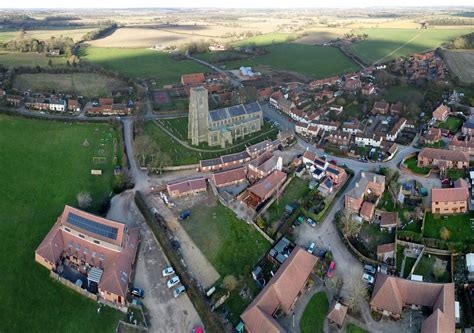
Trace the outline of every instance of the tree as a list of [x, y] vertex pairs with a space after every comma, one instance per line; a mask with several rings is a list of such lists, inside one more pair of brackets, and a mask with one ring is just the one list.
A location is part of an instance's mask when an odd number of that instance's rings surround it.
[[52, 61], [53, 60], [49, 59], [48, 64], [48, 66], [52, 66]]
[[450, 232], [446, 227], [442, 227], [439, 232], [440, 238], [445, 241], [449, 239], [450, 237]]
[[338, 212], [338, 214], [337, 218], [341, 228], [343, 232], [346, 237], [352, 237], [356, 235], [357, 235], [361, 228], [361, 224], [356, 221], [355, 222], [352, 218], [351, 213], [345, 208], [344, 208]]
[[92, 198], [90, 194], [90, 193], [84, 191], [77, 193], [77, 200], [79, 208], [84, 209], [89, 208], [92, 203]]
[[347, 306], [353, 311], [357, 311], [360, 310], [360, 304], [365, 301], [365, 299], [368, 293], [366, 283], [360, 278], [360, 274], [357, 270], [353, 269], [350, 274], [348, 282], [348, 292], [347, 296], [348, 298], [346, 302]]
[[223, 282], [223, 287], [230, 292], [231, 292], [237, 288], [238, 284], [238, 282], [236, 278], [232, 275], [228, 275], [224, 277]]

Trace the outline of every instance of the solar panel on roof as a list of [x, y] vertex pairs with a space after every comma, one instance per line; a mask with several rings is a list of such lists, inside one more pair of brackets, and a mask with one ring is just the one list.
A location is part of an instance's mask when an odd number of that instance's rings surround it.
[[219, 121], [227, 118], [228, 116], [226, 109], [225, 108], [223, 109], [218, 109], [210, 111], [209, 110], [209, 114], [210, 116], [212, 121]]
[[79, 216], [73, 213], [69, 213], [67, 218], [67, 222], [72, 225], [100, 236], [115, 240], [117, 239], [118, 229], [114, 227], [95, 222], [81, 216]]
[[228, 108], [229, 114], [232, 116], [230, 117], [234, 117], [242, 115], [246, 113], [245, 110], [242, 105], [237, 105]]
[[261, 109], [260, 105], [258, 103], [254, 102], [254, 103], [247, 104], [246, 103], [245, 108], [247, 112], [248, 113], [254, 113], [260, 111]]
[[337, 175], [339, 174], [339, 171], [335, 169], [329, 167], [325, 170], [332, 173], [334, 174]]

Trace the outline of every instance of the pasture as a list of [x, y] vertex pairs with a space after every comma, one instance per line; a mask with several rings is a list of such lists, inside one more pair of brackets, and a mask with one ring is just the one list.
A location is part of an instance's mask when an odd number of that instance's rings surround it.
[[453, 74], [459, 78], [462, 83], [474, 83], [474, 50], [443, 50], [442, 55], [447, 64], [448, 67]]
[[170, 54], [162, 52], [145, 49], [104, 48], [89, 47], [83, 51], [83, 57], [87, 60], [101, 65], [108, 70], [115, 71], [127, 77], [137, 79], [153, 79], [156, 83], [157, 87], [161, 87], [166, 84], [180, 83], [181, 75], [186, 74], [200, 72], [210, 72], [209, 68], [190, 60], [174, 60]]
[[300, 44], [311, 45], [316, 45], [325, 43], [343, 36], [346, 33], [350, 32], [350, 29], [344, 28], [333, 28], [320, 27], [316, 28], [312, 28], [304, 32], [306, 35], [294, 41], [294, 43]]
[[[76, 194], [81, 191], [88, 191], [94, 200], [92, 210], [98, 211], [111, 190], [114, 164], [110, 162], [113, 156], [112, 139], [121, 137], [118, 131], [105, 124], [78, 124], [32, 120], [0, 115], [0, 153], [2, 157], [0, 172], [0, 194], [2, 198], [0, 202], [0, 269], [2, 273], [0, 281], [0, 310], [3, 320], [0, 321], [0, 332], [112, 332], [123, 314], [105, 306], [98, 315], [96, 303], [51, 279], [48, 271], [34, 261], [34, 251], [50, 229], [63, 209], [65, 204], [76, 205]], [[94, 166], [92, 158], [97, 155], [99, 149], [104, 149], [104, 154], [107, 158], [107, 164]], [[90, 175], [90, 168], [101, 168], [104, 176], [96, 177]], [[85, 139], [89, 142], [89, 146], [82, 146]]]
[[[91, 31], [97, 29], [96, 27], [80, 28], [72, 28], [65, 27], [54, 29], [54, 28], [38, 30], [26, 30], [26, 36], [36, 39], [42, 40], [46, 40], [52, 37], [60, 37], [58, 36], [71, 37], [75, 41], [81, 40], [84, 35]], [[0, 31], [0, 41], [8, 41], [13, 39], [16, 37], [17, 31]]]
[[353, 61], [345, 56], [339, 49], [332, 47], [317, 46], [289, 43], [272, 45], [265, 47], [271, 54], [250, 57], [246, 59], [224, 62], [225, 67], [229, 69], [239, 68], [241, 66], [250, 66], [255, 67], [257, 71], [264, 71], [269, 68], [273, 70], [290, 71], [301, 74], [313, 79], [323, 78], [339, 74], [351, 72], [358, 70], [360, 68]]
[[297, 39], [299, 35], [290, 33], [270, 33], [268, 34], [264, 34], [252, 37], [238, 41], [232, 43], [232, 46], [237, 47], [243, 47], [251, 45], [261, 46], [265, 46], [274, 44], [278, 44], [288, 42]]
[[368, 34], [368, 39], [354, 43], [348, 47], [350, 51], [369, 64], [387, 62], [397, 57], [407, 56], [419, 52], [426, 52], [432, 50], [458, 36], [468, 33], [473, 30], [465, 29], [430, 29], [426, 30], [412, 29], [375, 29], [367, 29], [357, 30], [356, 33], [364, 33]]
[[100, 97], [105, 97], [112, 96], [112, 92], [118, 90], [128, 88], [125, 83], [117, 79], [100, 74], [86, 73], [56, 74], [39, 73], [37, 74], [19, 74], [14, 77], [13, 87], [20, 90], [30, 90], [40, 92], [57, 92], [75, 95], [81, 95], [89, 98]]
[[29, 53], [14, 52], [4, 51], [0, 51], [0, 65], [16, 67], [21, 66], [42, 66], [40, 67], [48, 66], [49, 61], [51, 60], [53, 66], [61, 66], [66, 64], [67, 59], [64, 57], [49, 57], [43, 54], [28, 52]]

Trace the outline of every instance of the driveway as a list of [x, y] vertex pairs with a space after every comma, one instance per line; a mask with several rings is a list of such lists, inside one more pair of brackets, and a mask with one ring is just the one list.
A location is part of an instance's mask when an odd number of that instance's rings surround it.
[[135, 272], [135, 278], [134, 285], [144, 289], [145, 291], [145, 297], [143, 301], [147, 314], [147, 318], [149, 322], [150, 332], [174, 332], [179, 333], [184, 332], [188, 332], [196, 325], [202, 325], [201, 321], [196, 311], [187, 294], [183, 295], [177, 299], [173, 298], [172, 291], [166, 287], [166, 279], [162, 277], [161, 272], [169, 263], [161, 248], [155, 239], [153, 234], [135, 204], [133, 198], [135, 192], [131, 190], [114, 197], [111, 204], [111, 208], [108, 213], [107, 218], [125, 223], [131, 225], [139, 225], [141, 228], [141, 242]]

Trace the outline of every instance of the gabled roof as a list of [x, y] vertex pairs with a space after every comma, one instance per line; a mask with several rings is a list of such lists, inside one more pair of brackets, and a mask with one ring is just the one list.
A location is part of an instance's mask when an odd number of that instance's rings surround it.
[[287, 332], [277, 322], [272, 316], [277, 309], [280, 309], [287, 314], [297, 296], [304, 286], [312, 270], [318, 259], [314, 256], [306, 251], [301, 247], [297, 246], [279, 269], [275, 275], [242, 314], [241, 317], [248, 331], [252, 333], [275, 332]]
[[286, 173], [278, 170], [274, 170], [274, 171], [251, 187], [247, 190], [256, 195], [260, 198], [266, 198], [267, 194], [275, 190], [280, 183], [286, 179]]
[[424, 148], [419, 152], [418, 158], [424, 158], [442, 160], [446, 160], [456, 162], [469, 162], [469, 154], [459, 151], [447, 150], [443, 149], [431, 148]]
[[329, 313], [327, 316], [328, 319], [333, 322], [342, 327], [348, 308], [348, 307], [340, 303], [336, 303], [333, 308]]

